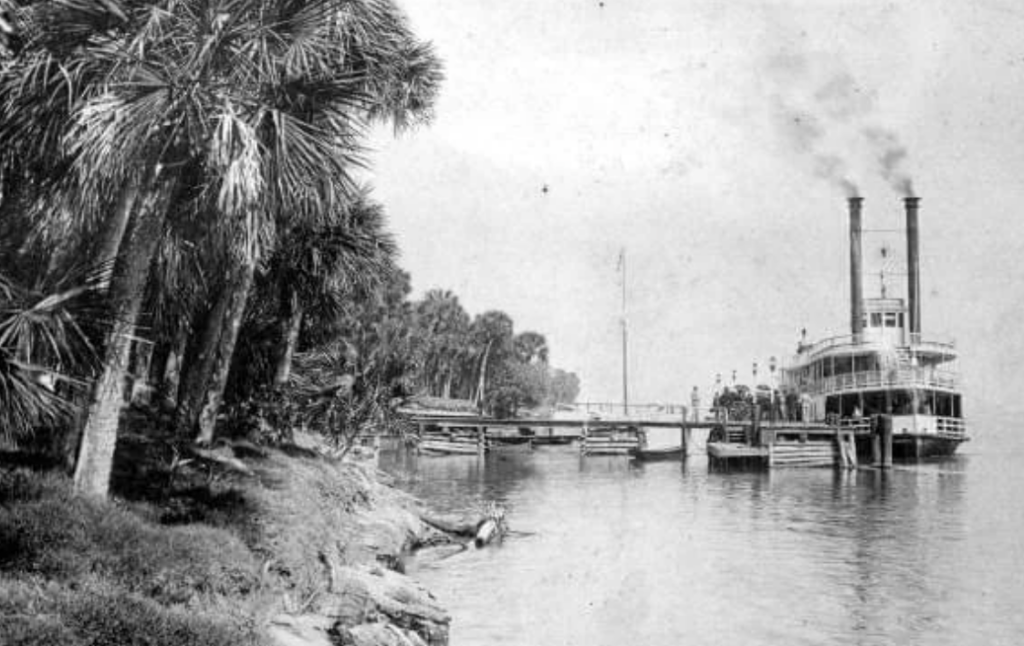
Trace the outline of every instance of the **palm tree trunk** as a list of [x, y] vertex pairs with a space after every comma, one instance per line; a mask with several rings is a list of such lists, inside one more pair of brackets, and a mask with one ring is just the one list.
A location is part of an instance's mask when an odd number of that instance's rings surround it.
[[[107, 219], [101, 238], [97, 257], [102, 266], [112, 271], [117, 256], [125, 235], [133, 207], [138, 196], [139, 189], [138, 182], [130, 180], [120, 194], [112, 217]], [[104, 280], [104, 286], [109, 286], [109, 280]], [[147, 183], [153, 180], [151, 176], [146, 178]]]
[[212, 306], [198, 320], [187, 340], [179, 376], [178, 403], [176, 414], [176, 427], [180, 437], [190, 437], [195, 432], [204, 391], [209, 381], [213, 368], [213, 359], [212, 348], [216, 348], [222, 331], [222, 324], [228, 304], [227, 286], [221, 286], [215, 294]]
[[475, 400], [478, 406], [483, 402], [485, 395], [485, 382], [487, 364], [489, 353], [491, 346], [491, 342], [488, 342], [483, 355], [481, 365], [479, 379], [479, 383]]
[[153, 344], [136, 342], [133, 346], [130, 359], [129, 370], [129, 402], [134, 403], [148, 403], [151, 392], [149, 377], [150, 367], [152, 360]]
[[297, 348], [304, 314], [304, 310], [298, 299], [296, 294], [292, 292], [288, 306], [289, 315], [285, 319], [283, 323], [283, 330], [284, 344], [276, 367], [274, 381], [274, 386], [282, 386], [289, 381], [293, 358]]
[[166, 391], [165, 386], [165, 380], [173, 349], [171, 343], [166, 341], [155, 342], [152, 353], [148, 371], [147, 379], [150, 385], [157, 391]]
[[220, 320], [221, 330], [215, 348], [210, 348], [213, 359], [212, 373], [199, 409], [197, 443], [208, 443], [212, 441], [217, 416], [227, 384], [231, 366], [231, 361], [255, 275], [256, 261], [255, 257], [251, 256], [244, 260], [236, 273], [236, 280], [222, 293], [221, 298], [227, 301], [224, 310], [224, 317]]
[[170, 347], [168, 359], [164, 370], [160, 377], [163, 397], [166, 402], [173, 405], [179, 400], [179, 388], [181, 383], [183, 363], [188, 344], [189, 327], [185, 325], [180, 325], [174, 336], [174, 340]]
[[162, 205], [154, 203], [158, 196], [150, 195], [131, 216], [126, 234], [117, 257], [108, 292], [114, 311], [114, 323], [106, 338], [103, 370], [96, 382], [82, 433], [74, 475], [74, 487], [77, 492], [104, 497], [108, 492], [121, 410], [124, 404], [125, 379], [136, 322], [142, 304], [149, 267], [159, 241], [163, 212]]

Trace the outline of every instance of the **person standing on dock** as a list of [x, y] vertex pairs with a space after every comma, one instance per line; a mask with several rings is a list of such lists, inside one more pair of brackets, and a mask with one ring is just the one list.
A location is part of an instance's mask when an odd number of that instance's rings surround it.
[[801, 411], [801, 417], [800, 421], [806, 423], [810, 422], [811, 412], [811, 397], [806, 393], [802, 393], [800, 397]]

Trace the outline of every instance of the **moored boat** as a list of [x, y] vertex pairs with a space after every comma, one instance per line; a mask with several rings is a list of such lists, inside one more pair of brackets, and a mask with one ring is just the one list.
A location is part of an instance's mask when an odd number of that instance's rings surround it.
[[645, 448], [638, 448], [631, 451], [630, 455], [635, 459], [641, 461], [680, 460], [686, 458], [686, 453], [684, 447], [680, 446], [670, 446], [651, 449]]
[[681, 444], [677, 445], [668, 445], [651, 447], [649, 441], [647, 430], [641, 427], [637, 432], [637, 443], [636, 447], [629, 450], [629, 454], [634, 460], [643, 461], [678, 460], [685, 459], [687, 454], [685, 446]]
[[886, 296], [884, 286], [879, 297], [863, 298], [861, 244], [861, 197], [849, 199], [850, 229], [851, 333], [808, 344], [803, 338], [792, 361], [782, 369], [781, 389], [786, 419], [805, 422], [825, 423], [852, 431], [858, 439], [858, 453], [870, 453], [872, 437], [891, 433], [893, 456], [913, 458], [951, 454], [968, 439], [957, 367], [958, 354], [954, 341], [922, 335], [918, 260], [918, 197], [905, 198], [907, 258], [907, 299]]
[[527, 435], [495, 435], [487, 434], [487, 449], [493, 451], [528, 451], [533, 449], [534, 437]]

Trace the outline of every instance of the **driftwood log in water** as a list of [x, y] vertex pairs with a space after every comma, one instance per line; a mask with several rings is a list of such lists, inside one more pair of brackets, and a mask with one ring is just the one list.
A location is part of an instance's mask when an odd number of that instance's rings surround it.
[[477, 547], [481, 547], [489, 543], [501, 534], [501, 530], [500, 521], [493, 518], [488, 518], [479, 525], [474, 541]]
[[421, 520], [430, 526], [447, 533], [469, 538], [475, 538], [480, 525], [488, 519], [484, 514], [474, 514], [466, 516], [446, 516], [425, 511], [420, 513]]
[[421, 512], [420, 517], [428, 525], [447, 534], [470, 539], [477, 547], [481, 547], [501, 537], [506, 531], [504, 520], [505, 513], [503, 509], [493, 503], [487, 513], [456, 517], [440, 515], [429, 512]]

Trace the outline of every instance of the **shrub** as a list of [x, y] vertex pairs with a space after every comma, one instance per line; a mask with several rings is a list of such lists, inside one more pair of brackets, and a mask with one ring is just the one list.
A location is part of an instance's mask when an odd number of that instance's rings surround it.
[[62, 615], [71, 632], [89, 637], [88, 644], [102, 644], [106, 646], [248, 646], [263, 643], [254, 625], [211, 616], [164, 607], [150, 600], [135, 595], [120, 593], [108, 594], [72, 594], [62, 605]]
[[45, 498], [50, 498], [66, 496], [68, 489], [68, 479], [57, 472], [41, 471], [36, 471], [25, 468], [7, 469], [0, 467], [0, 505], [11, 505], [17, 503], [36, 501]]
[[63, 622], [57, 610], [56, 596], [60, 593], [39, 583], [5, 578], [0, 574], [0, 642], [8, 646], [38, 646], [56, 644], [67, 644], [74, 645], [80, 643], [74, 634]]
[[64, 587], [32, 581], [0, 578], [0, 641], [7, 646], [129, 646], [257, 646], [264, 643], [256, 627], [252, 622], [219, 615], [168, 608], [141, 596], [113, 589], [103, 583], [93, 583], [74, 590]]
[[228, 531], [199, 525], [169, 527], [149, 524], [135, 514], [112, 503], [70, 496], [69, 487], [54, 490], [52, 476], [43, 476], [37, 485], [30, 484], [37, 474], [7, 478], [11, 486], [0, 489], [0, 499], [20, 498], [25, 501], [0, 507], [0, 572], [35, 574], [64, 582], [78, 581], [94, 576], [106, 577], [115, 585], [165, 603], [190, 603], [211, 595], [243, 597], [254, 590], [258, 582], [258, 565], [255, 557], [238, 538]]
[[292, 441], [293, 430], [301, 424], [298, 398], [292, 388], [280, 387], [265, 387], [257, 390], [251, 395], [225, 407], [224, 414], [225, 420], [218, 429], [221, 436], [236, 438], [245, 438], [255, 442], [270, 445], [277, 445]]

